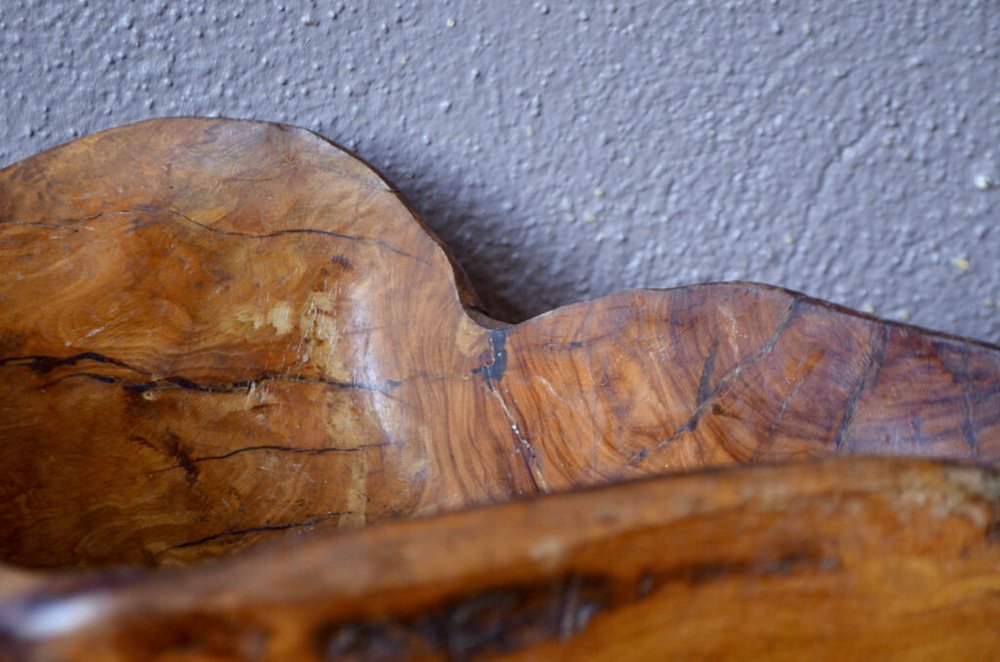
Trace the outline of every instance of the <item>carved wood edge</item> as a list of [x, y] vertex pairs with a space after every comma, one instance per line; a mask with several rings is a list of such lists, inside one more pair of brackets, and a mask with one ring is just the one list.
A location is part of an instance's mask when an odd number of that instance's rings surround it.
[[[118, 128], [50, 150], [0, 171], [0, 472], [0, 556], [11, 565], [0, 573], [3, 652], [87, 644], [125, 660], [146, 655], [139, 639], [177, 654], [186, 645], [235, 658], [294, 652], [369, 655], [368, 646], [439, 656], [527, 650], [593, 650], [628, 657], [624, 641], [642, 642], [638, 651], [697, 651], [697, 637], [726, 641], [737, 613], [713, 622], [707, 607], [662, 638], [667, 603], [747, 606], [746, 593], [786, 586], [786, 569], [834, 625], [826, 632], [893, 631], [936, 646], [996, 646], [995, 495], [972, 499], [927, 476], [962, 475], [992, 486], [1000, 445], [1000, 348], [878, 319], [768, 285], [728, 283], [628, 292], [565, 307], [513, 326], [489, 319], [453, 260], [392, 187], [361, 161], [310, 132], [285, 126], [225, 120], [171, 119]], [[774, 484], [832, 486], [808, 514], [787, 521], [752, 513], [708, 517], [687, 554], [742, 548], [733, 531], [751, 530], [759, 558], [726, 557], [695, 570], [658, 551], [677, 531], [635, 551], [635, 568], [662, 560], [669, 579], [648, 591], [673, 597], [652, 607], [613, 596], [648, 585], [642, 575], [592, 587], [589, 575], [544, 561], [548, 533], [508, 528], [544, 503], [562, 504], [546, 525], [557, 541], [591, 516], [587, 500], [626, 494], [639, 513], [643, 490], [658, 491], [655, 503], [683, 507], [679, 484], [732, 489], [764, 493]], [[462, 581], [382, 595], [378, 578], [400, 562], [380, 541], [395, 535], [451, 542], [454, 554], [478, 554], [532, 544], [542, 566], [505, 585], [501, 562], [491, 571], [466, 556], [453, 564]], [[906, 572], [847, 564], [853, 592], [840, 592], [821, 555], [799, 566], [766, 541], [822, 536], [823, 514], [849, 501], [851, 515], [879, 521], [857, 542], [847, 514], [833, 515], [825, 545], [855, 544], [873, 554], [907, 550]], [[843, 461], [692, 476], [579, 492], [632, 479], [735, 465], [797, 462], [837, 455], [920, 456], [977, 463], [980, 470], [913, 461]], [[343, 572], [326, 584], [302, 572], [289, 587], [315, 587], [325, 597], [257, 608], [254, 601], [284, 590], [273, 573], [295, 573], [299, 553], [344, 560]], [[156, 626], [172, 597], [147, 592], [171, 583], [213, 586], [243, 611], [200, 621], [191, 602]], [[290, 540], [202, 568], [44, 576], [12, 567], [184, 566], [278, 539]], [[65, 635], [30, 629], [21, 616], [81, 605], [94, 612]], [[779, 605], [778, 590], [748, 622], [806, 651], [813, 645], [767, 627], [767, 613], [788, 627], [795, 614]], [[945, 594], [962, 600], [939, 603], [954, 636], [927, 628], [934, 598]], [[933, 506], [971, 501], [987, 509], [967, 521]], [[513, 499], [517, 503], [478, 513], [398, 521]], [[307, 605], [329, 618], [292, 627], [284, 615]], [[481, 527], [467, 547], [445, 524], [462, 518]], [[853, 478], [874, 480], [890, 496], [853, 497]], [[631, 553], [632, 538], [602, 529], [604, 549]], [[138, 607], [121, 632], [104, 617], [127, 603]], [[340, 598], [350, 577], [368, 582], [364, 600]], [[323, 536], [297, 536], [330, 527], [349, 529], [380, 522], [386, 526]], [[481, 613], [500, 629], [488, 637], [467, 620]], [[895, 593], [928, 602], [908, 616]], [[798, 508], [799, 498], [786, 490], [774, 510]], [[412, 562], [432, 577], [438, 562], [427, 556]], [[733, 585], [693, 580], [705, 574], [736, 578]], [[889, 651], [862, 636], [857, 651]], [[847, 615], [859, 601], [872, 607], [856, 620]], [[543, 501], [519, 500], [550, 492], [570, 494]], [[614, 556], [587, 562], [607, 573]], [[916, 481], [909, 492], [886, 476]], [[907, 544], [929, 530], [918, 551]], [[554, 607], [569, 598], [584, 606]]]
[[733, 469], [642, 480], [349, 531], [320, 532], [193, 568], [66, 574], [0, 603], [0, 648], [16, 659], [250, 659], [273, 660], [465, 659], [513, 656], [537, 659], [661, 659], [665, 657], [801, 659], [805, 657], [987, 658], [1000, 649], [1000, 476], [991, 469], [915, 459], [835, 458], [803, 464]]

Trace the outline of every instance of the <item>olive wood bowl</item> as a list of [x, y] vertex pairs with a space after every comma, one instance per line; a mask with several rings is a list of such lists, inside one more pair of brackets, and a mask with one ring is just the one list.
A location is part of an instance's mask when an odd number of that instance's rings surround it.
[[502, 655], [641, 657], [668, 655], [936, 654], [1000, 652], [1000, 479], [1000, 347], [882, 320], [771, 286], [732, 282], [627, 292], [568, 306], [512, 326], [489, 318], [453, 259], [389, 183], [357, 158], [308, 131], [280, 125], [227, 120], [162, 119], [114, 129], [60, 146], [0, 170], [0, 562], [0, 657], [51, 659], [298, 659]]

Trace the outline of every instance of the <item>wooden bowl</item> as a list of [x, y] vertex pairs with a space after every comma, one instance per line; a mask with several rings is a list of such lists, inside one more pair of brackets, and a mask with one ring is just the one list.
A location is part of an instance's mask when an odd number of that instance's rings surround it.
[[[763, 652], [776, 640], [799, 652], [850, 631], [860, 637], [856, 652], [886, 652], [858, 632], [902, 633], [921, 643], [998, 645], [997, 461], [1000, 456], [1000, 349], [860, 314], [781, 289], [742, 282], [623, 293], [559, 309], [514, 326], [489, 319], [453, 259], [388, 183], [361, 161], [312, 133], [286, 126], [225, 120], [166, 119], [113, 129], [45, 152], [0, 171], [0, 560], [7, 563], [0, 599], [0, 643], [13, 655], [76, 656], [89, 649], [111, 659], [217, 655], [214, 659], [299, 656], [466, 655], [512, 651], [628, 653], [697, 653], [757, 627], [771, 633], [745, 650]], [[632, 479], [736, 465], [814, 460], [837, 455], [913, 456], [976, 463], [978, 468], [915, 460], [840, 460], [622, 483]], [[67, 570], [195, 564], [281, 538], [279, 545], [189, 570]], [[740, 629], [724, 618], [750, 602], [761, 606]], [[938, 637], [926, 625], [934, 608], [952, 628]], [[805, 607], [821, 610], [800, 633], [790, 625]], [[482, 511], [403, 520], [513, 500], [517, 502]], [[298, 537], [322, 529], [352, 528], [382, 522], [381, 528]], [[785, 591], [802, 590], [801, 602], [781, 603]]]

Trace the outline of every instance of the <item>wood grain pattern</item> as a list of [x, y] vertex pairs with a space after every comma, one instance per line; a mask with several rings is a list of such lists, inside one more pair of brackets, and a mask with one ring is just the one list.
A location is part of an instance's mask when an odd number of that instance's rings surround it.
[[965, 459], [994, 466], [1000, 456], [1000, 348], [867, 317], [780, 289], [741, 282], [630, 292], [557, 310], [513, 327], [488, 319], [450, 257], [388, 184], [361, 162], [310, 132], [272, 124], [172, 118], [119, 128], [58, 147], [0, 172], [0, 559], [30, 567], [188, 564], [316, 528], [356, 526], [646, 476], [735, 464], [780, 462], [846, 454], [907, 455]]
[[63, 575], [40, 588], [24, 587], [0, 603], [0, 648], [13, 659], [160, 660], [586, 659], [995, 659], [1000, 647], [1000, 478], [996, 471], [910, 459], [837, 458], [809, 464], [739, 469], [659, 478], [346, 531], [331, 531], [190, 568]]

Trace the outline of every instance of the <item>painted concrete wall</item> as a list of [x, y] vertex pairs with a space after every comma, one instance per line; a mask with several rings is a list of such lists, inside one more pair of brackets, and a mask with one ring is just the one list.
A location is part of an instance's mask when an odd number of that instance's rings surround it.
[[878, 0], [803, 2], [538, 2], [524, 1], [407, 2], [2, 0], [0, 9], [0, 164], [95, 130], [154, 116], [189, 114], [271, 119], [309, 127], [351, 148], [388, 175], [453, 249], [492, 308], [509, 320], [622, 288], [661, 287], [717, 279], [749, 279], [774, 283], [878, 314], [1000, 343], [1000, 2]]

